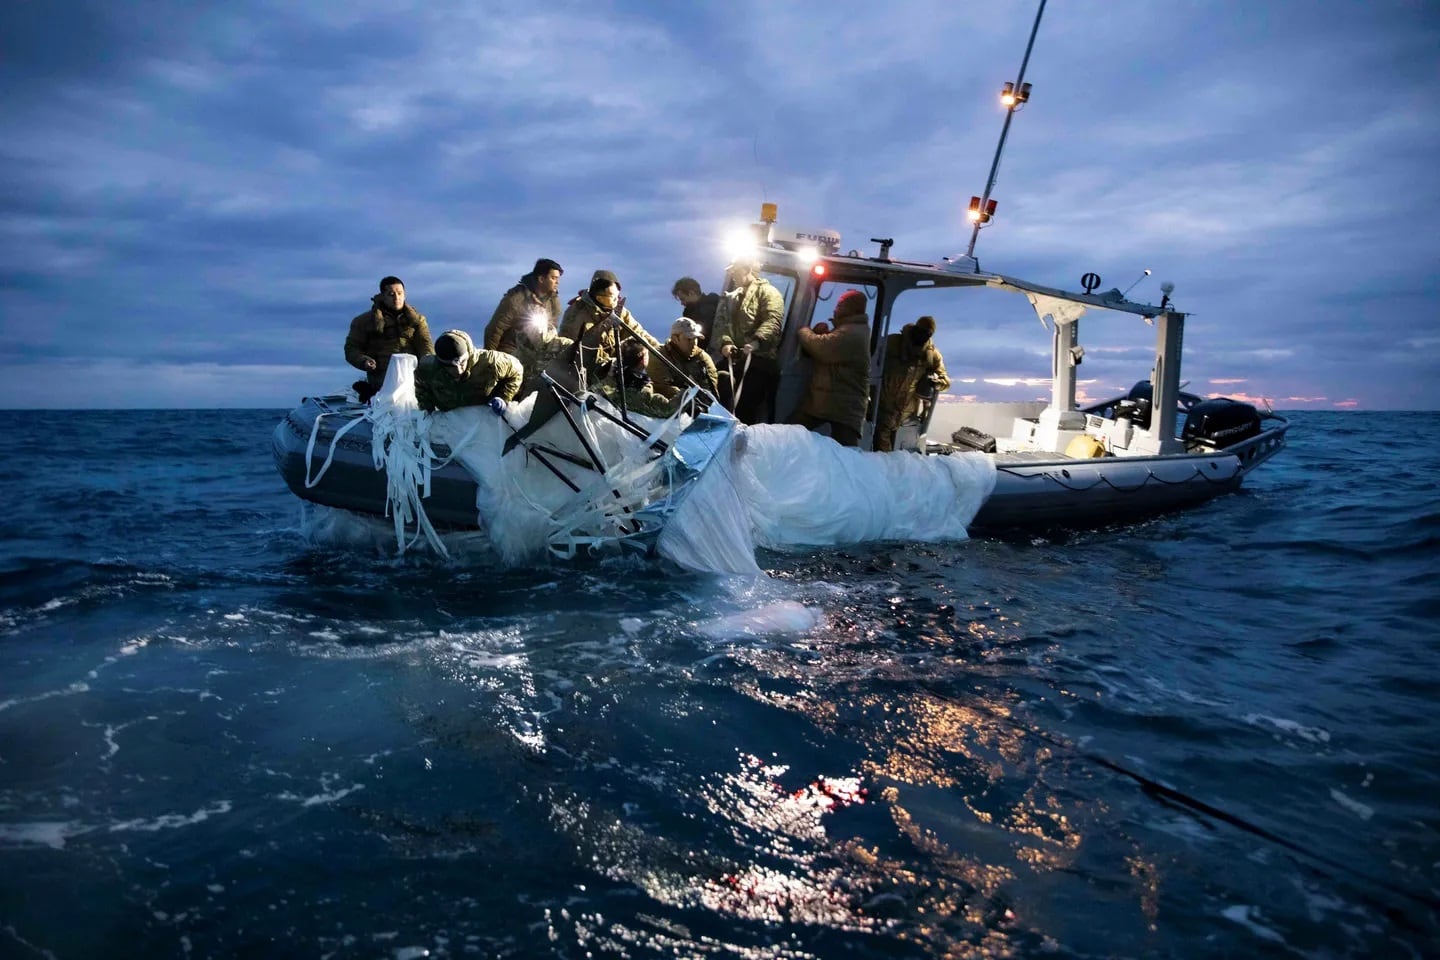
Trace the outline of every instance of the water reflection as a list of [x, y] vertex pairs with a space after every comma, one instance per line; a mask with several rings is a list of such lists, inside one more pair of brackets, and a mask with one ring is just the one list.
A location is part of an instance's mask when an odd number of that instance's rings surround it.
[[[890, 937], [950, 956], [1004, 956], [1052, 945], [1045, 905], [1025, 903], [1014, 891], [1046, 876], [1079, 873], [1087, 828], [1104, 806], [1070, 789], [1075, 758], [1048, 736], [1037, 736], [1018, 714], [1020, 695], [995, 682], [993, 650], [1015, 640], [1009, 620], [952, 624], [947, 648], [936, 625], [913, 611], [902, 635], [863, 616], [831, 617], [826, 637], [802, 636], [788, 645], [731, 650], [732, 658], [750, 669], [730, 686], [758, 703], [802, 717], [846, 756], [859, 756], [852, 788], [874, 811], [865, 818], [848, 817], [835, 827], [814, 788], [786, 795], [775, 782], [784, 768], [755, 762], [752, 778], [727, 781], [745, 802], [723, 806], [712, 796], [709, 812], [749, 828], [753, 861], [706, 890], [705, 906], [735, 916], [772, 921], [796, 920], [849, 930], [886, 930]], [[1125, 863], [1147, 919], [1152, 923], [1158, 897], [1158, 874], [1133, 849]], [[983, 648], [970, 664], [955, 655], [956, 631]], [[949, 697], [939, 687], [971, 687], [977, 672], [986, 675], [985, 691]], [[1014, 666], [1014, 673], [1034, 675], [1034, 661]], [[796, 846], [801, 836], [815, 846]]]

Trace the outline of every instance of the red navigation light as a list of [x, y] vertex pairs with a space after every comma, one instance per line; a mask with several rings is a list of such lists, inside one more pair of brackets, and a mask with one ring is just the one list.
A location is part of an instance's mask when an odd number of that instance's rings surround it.
[[826, 266], [822, 263], [815, 263], [812, 268], [812, 272], [815, 277], [823, 277], [826, 273]]

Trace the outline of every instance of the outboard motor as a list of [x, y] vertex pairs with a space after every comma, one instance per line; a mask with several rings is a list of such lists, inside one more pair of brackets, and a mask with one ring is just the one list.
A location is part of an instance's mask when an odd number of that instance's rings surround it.
[[[1119, 401], [1114, 408], [1114, 415], [1116, 419], [1123, 417], [1129, 419], [1137, 428], [1149, 429], [1153, 405], [1153, 383], [1147, 379], [1136, 382], [1129, 391], [1127, 398]], [[1178, 394], [1178, 403], [1181, 411], [1188, 411], [1196, 404], [1202, 402], [1202, 397], [1181, 390]]]
[[1136, 383], [1131, 389], [1127, 399], [1116, 404], [1115, 419], [1126, 418], [1138, 429], [1150, 429], [1153, 398], [1153, 387], [1151, 381], [1143, 380]]
[[1140, 429], [1149, 429], [1151, 414], [1151, 403], [1148, 399], [1134, 400], [1125, 399], [1118, 402], [1114, 407], [1114, 419], [1122, 419], [1129, 420], [1131, 424]]
[[1181, 436], [1187, 451], [1223, 449], [1257, 435], [1262, 431], [1260, 415], [1254, 406], [1228, 398], [1215, 398], [1196, 403], [1187, 413]]

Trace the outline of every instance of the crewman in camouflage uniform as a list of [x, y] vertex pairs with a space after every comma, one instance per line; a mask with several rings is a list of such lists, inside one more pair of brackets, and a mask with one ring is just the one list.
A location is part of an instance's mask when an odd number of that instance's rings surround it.
[[778, 354], [783, 326], [784, 301], [780, 291], [758, 274], [762, 264], [755, 260], [740, 260], [731, 267], [731, 274], [737, 286], [721, 298], [715, 317], [714, 337], [719, 346], [717, 359], [727, 361], [733, 368], [733, 391], [739, 393], [738, 402], [733, 402], [732, 409], [738, 419], [747, 424], [770, 422], [775, 419], [775, 398], [779, 380]]
[[563, 270], [556, 261], [546, 258], [537, 260], [531, 273], [521, 277], [519, 282], [503, 295], [485, 329], [484, 338], [485, 349], [515, 353], [518, 331], [523, 327], [543, 322], [553, 334], [556, 330], [561, 311], [558, 289]]
[[676, 397], [693, 384], [709, 392], [712, 397], [717, 395], [717, 372], [713, 359], [698, 345], [702, 335], [699, 323], [685, 316], [674, 321], [669, 338], [657, 353], [650, 358], [648, 369], [655, 393], [667, 399]]
[[[559, 328], [560, 335], [580, 343], [583, 364], [588, 378], [593, 381], [604, 375], [618, 355], [618, 340], [638, 338], [650, 349], [659, 350], [661, 345], [634, 319], [619, 297], [621, 287], [614, 273], [607, 270], [596, 270], [588, 289], [570, 301]], [[611, 319], [612, 311], [616, 314], [623, 336]]]
[[678, 397], [669, 400], [658, 394], [654, 389], [646, 368], [650, 358], [648, 349], [643, 342], [628, 338], [620, 347], [620, 376], [607, 377], [599, 388], [599, 393], [618, 408], [620, 404], [621, 383], [623, 384], [625, 410], [629, 413], [664, 419], [672, 415], [678, 408]]
[[515, 399], [520, 400], [539, 389], [543, 382], [543, 375], [553, 362], [573, 347], [574, 341], [566, 337], [560, 336], [547, 325], [523, 326], [518, 336], [513, 354], [524, 366], [524, 377]]
[[352, 384], [361, 403], [367, 403], [383, 384], [390, 357], [395, 354], [408, 353], [420, 359], [434, 352], [426, 318], [407, 303], [404, 285], [397, 277], [387, 276], [379, 282], [379, 293], [372, 298], [372, 309], [357, 316], [351, 322], [344, 349], [346, 362], [366, 373], [365, 379]]
[[812, 328], [801, 328], [798, 332], [800, 350], [813, 360], [812, 374], [806, 395], [796, 420], [812, 431], [829, 424], [832, 439], [844, 446], [859, 446], [869, 395], [870, 340], [865, 293], [851, 289], [839, 297], [832, 317], [833, 327], [823, 322]]
[[505, 352], [476, 349], [467, 332], [449, 329], [437, 339], [434, 355], [426, 358], [419, 364], [415, 378], [416, 400], [421, 409], [432, 412], [447, 411], [466, 406], [488, 405], [498, 414], [502, 414], [519, 389], [524, 372], [520, 361]]
[[884, 369], [876, 420], [873, 449], [877, 451], [892, 451], [897, 428], [907, 419], [918, 414], [922, 385], [931, 395], [937, 395], [947, 389], [950, 383], [942, 358], [932, 339], [937, 324], [932, 316], [922, 316], [913, 323], [904, 325], [899, 333], [886, 337]]

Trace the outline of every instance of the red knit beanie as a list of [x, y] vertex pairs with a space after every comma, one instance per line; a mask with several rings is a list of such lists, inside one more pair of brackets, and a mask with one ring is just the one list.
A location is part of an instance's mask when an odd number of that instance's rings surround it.
[[853, 316], [861, 316], [866, 315], [867, 299], [864, 293], [856, 290], [849, 290], [840, 296], [834, 315], [837, 320]]

